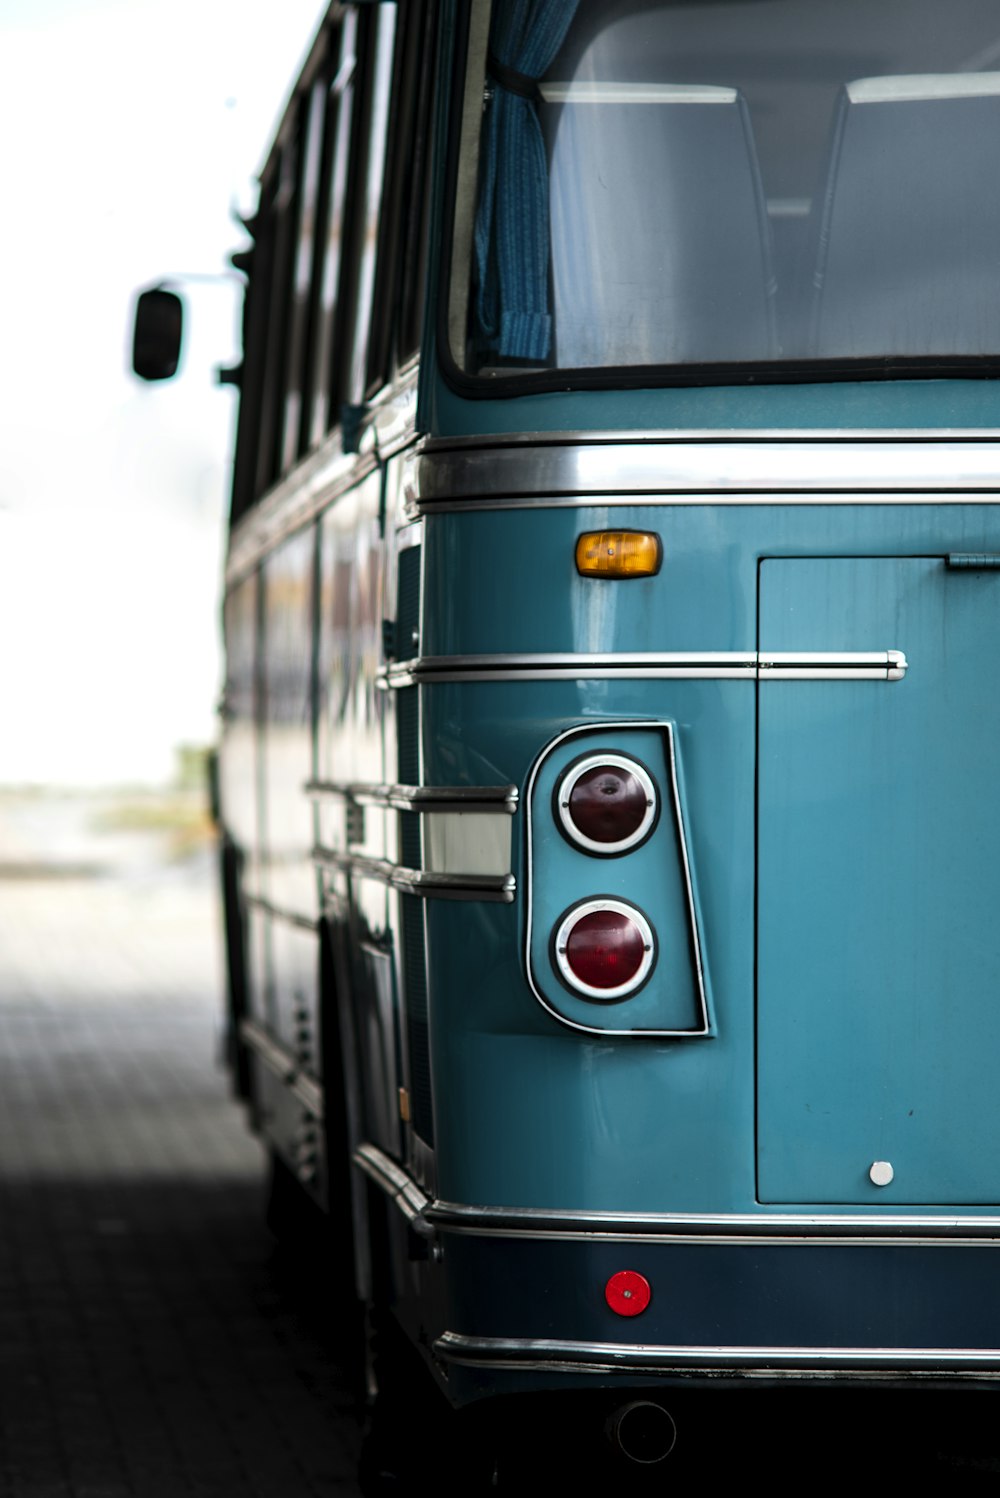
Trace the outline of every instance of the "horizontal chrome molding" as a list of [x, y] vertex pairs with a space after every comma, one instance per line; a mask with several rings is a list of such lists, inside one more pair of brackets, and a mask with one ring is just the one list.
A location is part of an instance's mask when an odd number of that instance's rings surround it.
[[306, 1074], [293, 1054], [266, 1030], [254, 1020], [245, 1018], [240, 1022], [239, 1033], [241, 1039], [288, 1088], [302, 1104], [304, 1108], [318, 1120], [322, 1120], [324, 1115], [324, 1094], [321, 1085]]
[[364, 805], [380, 806], [406, 812], [426, 813], [437, 812], [503, 813], [512, 814], [517, 810], [519, 791], [515, 785], [435, 787], [320, 781], [310, 781], [304, 787], [306, 794], [315, 800], [334, 799]]
[[943, 434], [915, 440], [913, 436], [817, 440], [804, 434], [679, 434], [619, 433], [579, 440], [540, 435], [514, 439], [480, 438], [463, 446], [452, 442], [426, 443], [420, 451], [413, 482], [413, 497], [420, 510], [434, 510], [472, 501], [496, 507], [516, 505], [529, 497], [533, 503], [586, 502], [636, 502], [636, 497], [670, 496], [669, 502], [721, 503], [810, 502], [882, 503], [905, 493], [914, 502], [963, 500], [962, 491], [1000, 491], [1000, 444], [980, 432], [965, 438]]
[[318, 930], [319, 926], [318, 918], [311, 918], [277, 905], [262, 896], [251, 894], [245, 894], [243, 898], [247, 906], [260, 911], [274, 918], [315, 934]]
[[515, 898], [516, 882], [514, 874], [501, 875], [453, 874], [410, 869], [389, 861], [317, 846], [313, 851], [313, 859], [317, 866], [379, 881], [405, 894], [423, 898], [440, 898], [457, 900], [511, 903]]
[[226, 584], [231, 587], [289, 535], [309, 524], [342, 495], [352, 489], [377, 469], [379, 462], [400, 451], [414, 440], [417, 370], [409, 369], [380, 395], [367, 413], [363, 451], [344, 453], [340, 429], [333, 431], [316, 450], [305, 457], [240, 519], [232, 531], [226, 565]]
[[624, 443], [722, 445], [784, 442], [788, 444], [837, 446], [860, 443], [917, 446], [943, 443], [1000, 442], [1000, 427], [976, 427], [927, 428], [897, 427], [828, 428], [824, 427], [636, 428], [585, 429], [541, 432], [529, 431], [492, 434], [454, 435], [423, 438], [418, 449], [418, 455], [458, 452], [484, 447], [521, 448], [532, 446], [620, 445]]
[[762, 652], [752, 651], [682, 652], [489, 654], [421, 657], [389, 668], [379, 677], [379, 685], [393, 689], [436, 682], [523, 681], [613, 679], [735, 679], [757, 681], [825, 679], [899, 680], [908, 668], [904, 653], [896, 649], [865, 652]]
[[356, 1163], [391, 1196], [405, 1192], [407, 1202], [435, 1231], [468, 1235], [589, 1241], [714, 1243], [723, 1246], [779, 1244], [810, 1242], [823, 1245], [904, 1246], [931, 1244], [1000, 1247], [1000, 1214], [955, 1215], [863, 1213], [625, 1213], [556, 1210], [460, 1204], [429, 1197], [403, 1167], [372, 1143], [363, 1143], [355, 1153]]
[[[1000, 432], [881, 433], [775, 432], [677, 432], [518, 434], [425, 442], [407, 484], [407, 502], [412, 511], [635, 503], [706, 504], [814, 503], [831, 504], [1000, 502]], [[362, 453], [344, 453], [337, 430], [243, 516], [231, 533], [225, 580], [231, 588], [287, 537], [314, 521], [326, 508], [376, 470], [378, 463], [412, 443], [412, 371], [371, 412], [371, 445]]]
[[427, 1222], [424, 1214], [430, 1199], [422, 1189], [400, 1165], [376, 1146], [365, 1143], [356, 1148], [352, 1158], [356, 1166], [386, 1194], [417, 1232], [425, 1236], [432, 1234], [433, 1230]]
[[799, 1376], [813, 1372], [819, 1375], [920, 1371], [926, 1374], [942, 1373], [1000, 1377], [1000, 1349], [932, 1348], [736, 1346], [635, 1344], [472, 1336], [447, 1331], [435, 1340], [434, 1350], [444, 1361], [469, 1366], [540, 1370], [649, 1373], [658, 1372], [731, 1371], [737, 1373], [755, 1369], [770, 1376]]
[[875, 680], [898, 681], [905, 676], [908, 664], [904, 653], [897, 650], [870, 652], [760, 652], [758, 656], [758, 679], [762, 681], [839, 679], [844, 680]]
[[688, 491], [638, 496], [634, 493], [579, 492], [571, 496], [488, 496], [478, 499], [467, 498], [412, 507], [414, 515], [460, 514], [481, 511], [510, 511], [552, 509], [586, 509], [708, 507], [732, 506], [761, 507], [921, 506], [973, 504], [978, 505], [1000, 505], [1000, 486], [994, 489], [989, 492], [955, 491], [845, 491], [734, 493], [711, 491]]
[[285, 540], [314, 521], [329, 506], [377, 469], [377, 457], [373, 450], [360, 454], [342, 453], [338, 431], [317, 451], [296, 468], [238, 522], [231, 535], [225, 574], [226, 585], [231, 587]]
[[925, 1244], [939, 1242], [1000, 1246], [1000, 1216], [893, 1215], [764, 1213], [750, 1214], [651, 1214], [587, 1212], [554, 1212], [543, 1209], [470, 1206], [435, 1200], [427, 1209], [427, 1218], [441, 1230], [480, 1236], [542, 1237], [559, 1239], [723, 1243], [730, 1245], [819, 1241], [825, 1244]]

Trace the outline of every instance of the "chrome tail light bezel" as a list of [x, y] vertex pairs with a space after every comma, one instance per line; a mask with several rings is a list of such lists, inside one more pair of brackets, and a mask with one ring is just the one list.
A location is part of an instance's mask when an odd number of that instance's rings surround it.
[[[586, 754], [569, 765], [557, 784], [553, 797], [553, 811], [561, 832], [571, 844], [594, 856], [601, 857], [617, 857], [641, 847], [655, 831], [660, 815], [661, 799], [655, 779], [646, 766], [635, 757], [615, 751], [599, 751]], [[646, 810], [639, 825], [626, 837], [612, 841], [594, 839], [585, 834], [572, 819], [570, 802], [573, 790], [586, 773], [605, 768], [623, 770], [638, 781], [646, 796]]]
[[[576, 902], [566, 910], [556, 923], [552, 933], [551, 952], [553, 966], [560, 980], [569, 991], [593, 1002], [614, 1003], [632, 997], [645, 986], [653, 972], [658, 958], [658, 944], [652, 923], [639, 907], [628, 901], [606, 896], [598, 896]], [[567, 955], [569, 937], [574, 927], [588, 914], [610, 912], [624, 917], [635, 925], [643, 941], [644, 951], [639, 967], [627, 982], [611, 987], [588, 984], [573, 971]]]

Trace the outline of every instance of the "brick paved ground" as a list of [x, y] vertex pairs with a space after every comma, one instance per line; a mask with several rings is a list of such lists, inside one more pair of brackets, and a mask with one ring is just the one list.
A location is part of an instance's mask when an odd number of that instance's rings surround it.
[[336, 1359], [330, 1323], [317, 1312], [316, 1275], [278, 1253], [263, 1224], [263, 1162], [217, 1067], [219, 957], [211, 861], [206, 850], [164, 866], [162, 834], [95, 830], [94, 807], [74, 800], [20, 803], [0, 795], [0, 1498], [176, 1498], [187, 1493], [227, 1498], [296, 1498], [300, 1495], [354, 1495], [359, 1437], [353, 1402]]

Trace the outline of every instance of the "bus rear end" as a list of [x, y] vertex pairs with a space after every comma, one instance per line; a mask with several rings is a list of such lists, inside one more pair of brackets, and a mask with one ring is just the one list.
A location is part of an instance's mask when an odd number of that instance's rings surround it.
[[[1000, 203], [993, 187], [1000, 108], [1000, 28], [981, 5], [801, 4], [541, 4], [531, 20], [501, 0], [470, 9], [457, 28], [446, 268], [438, 292], [437, 354], [421, 376], [426, 436], [400, 482], [395, 532], [419, 589], [419, 616], [382, 675], [422, 790], [420, 960], [427, 981], [411, 1031], [407, 1210], [431, 1246], [420, 1290], [399, 1305], [455, 1403], [570, 1389], [598, 1432], [643, 1429], [637, 1464], [666, 1454], [674, 1435], [655, 1410], [687, 1410], [709, 1444], [714, 1419], [691, 1390], [988, 1386], [999, 1371], [998, 979], [995, 634], [1000, 628], [995, 359], [1000, 333]], [[927, 1413], [912, 1399], [902, 1419], [913, 1442]], [[363, 1146], [358, 1157], [373, 1178], [389, 1167]]]
[[[377, 1332], [372, 1375], [396, 1432], [366, 1470], [506, 1486], [575, 1473], [585, 1492], [625, 1469], [662, 1487], [670, 1463], [696, 1475], [746, 1463], [736, 1427], [788, 1460], [790, 1429], [855, 1465], [873, 1428], [884, 1473], [935, 1460], [942, 1409], [980, 1412], [1000, 1373], [1000, 1134], [994, 1059], [1000, 1051], [996, 656], [1000, 643], [998, 463], [1000, 20], [983, 0], [559, 0], [370, 4], [332, 5], [264, 170], [250, 280], [227, 601], [228, 676], [220, 776], [237, 1079], [285, 1184], [309, 1193], [332, 1227], [331, 1278], [360, 1292]], [[466, 1467], [416, 1419], [415, 1362], [474, 1438]]]

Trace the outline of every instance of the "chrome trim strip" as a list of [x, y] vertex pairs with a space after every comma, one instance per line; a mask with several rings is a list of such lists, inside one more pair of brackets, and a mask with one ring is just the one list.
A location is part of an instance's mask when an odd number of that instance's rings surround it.
[[743, 1371], [756, 1368], [770, 1376], [836, 1372], [893, 1371], [949, 1372], [959, 1374], [1000, 1376], [1000, 1349], [941, 1348], [704, 1346], [633, 1344], [473, 1336], [447, 1331], [434, 1341], [434, 1351], [446, 1361], [467, 1366], [607, 1372], [685, 1372], [698, 1369]]
[[871, 652], [759, 652], [758, 657], [758, 681], [835, 679], [840, 680], [901, 680], [906, 672], [908, 663], [904, 653], [897, 650]]
[[919, 447], [929, 445], [1000, 442], [1000, 427], [908, 428], [784, 428], [694, 428], [690, 427], [588, 430], [458, 435], [422, 438], [417, 450], [417, 457], [463, 452], [485, 447], [522, 449], [526, 447], [640, 444], [723, 446], [731, 444], [771, 444], [777, 442], [809, 446], [820, 444], [839, 447], [861, 443]]
[[309, 525], [329, 506], [378, 469], [377, 457], [373, 449], [363, 454], [343, 454], [339, 429], [313, 454], [296, 467], [267, 495], [243, 516], [232, 531], [225, 570], [226, 587], [231, 588], [266, 556], [291, 535]]
[[667, 509], [730, 506], [754, 506], [758, 509], [814, 506], [819, 509], [851, 505], [968, 505], [1000, 505], [1000, 490], [980, 494], [967, 490], [929, 490], [923, 494], [911, 490], [898, 494], [881, 491], [870, 493], [861, 490], [821, 491], [814, 493], [782, 493], [778, 489], [765, 494], [693, 493], [659, 494], [631, 494], [579, 493], [564, 497], [532, 494], [524, 497], [486, 497], [482, 499], [458, 499], [413, 506], [414, 515], [469, 515], [479, 511], [506, 511], [510, 509]]
[[[412, 509], [437, 513], [472, 509], [634, 504], [639, 494], [644, 504], [830, 504], [967, 503], [968, 495], [1000, 503], [1000, 430], [954, 430], [935, 433], [845, 431], [832, 438], [828, 431], [706, 431], [517, 434], [424, 442], [414, 469], [407, 500]], [[225, 583], [231, 588], [269, 552], [370, 475], [387, 456], [400, 452], [413, 440], [407, 399], [416, 376], [409, 370], [373, 411], [373, 447], [362, 454], [343, 454], [337, 430], [241, 518], [231, 533]], [[381, 408], [387, 408], [384, 432], [378, 430]]]
[[1000, 1247], [1000, 1215], [967, 1217], [930, 1215], [761, 1213], [701, 1214], [573, 1211], [460, 1204], [431, 1198], [403, 1167], [373, 1144], [365, 1142], [355, 1152], [356, 1163], [391, 1196], [402, 1194], [433, 1230], [463, 1235], [589, 1241], [697, 1243], [729, 1247], [812, 1242], [823, 1245], [898, 1246], [950, 1245]]
[[608, 678], [631, 679], [756, 679], [757, 665], [755, 652], [639, 652], [629, 655], [556, 653], [548, 654], [453, 656], [425, 657], [392, 666], [377, 678], [377, 685], [393, 689], [434, 682], [581, 680]]
[[354, 1152], [352, 1158], [355, 1165], [384, 1192], [402, 1213], [414, 1230], [424, 1236], [430, 1236], [433, 1232], [422, 1216], [431, 1199], [401, 1166], [376, 1146], [364, 1142]]
[[859, 1214], [653, 1214], [549, 1211], [545, 1209], [474, 1206], [435, 1200], [427, 1209], [428, 1220], [443, 1231], [479, 1236], [504, 1236], [589, 1241], [593, 1240], [722, 1243], [727, 1246], [820, 1241], [826, 1244], [902, 1245], [937, 1243], [1000, 1246], [1000, 1216], [962, 1218], [954, 1216]]
[[402, 892], [416, 897], [509, 903], [514, 901], [516, 890], [515, 875], [457, 874], [415, 870], [384, 860], [318, 846], [313, 849], [313, 861], [317, 866], [376, 880]]
[[[674, 1037], [692, 1039], [712, 1034], [704, 962], [678, 785], [674, 736], [671, 723], [660, 720], [622, 720], [598, 724], [577, 724], [559, 734], [545, 746], [532, 767], [526, 787], [526, 798], [529, 814], [526, 819], [527, 873], [527, 892], [525, 934], [525, 968], [530, 988], [540, 1005], [563, 1026], [579, 1033], [603, 1037], [654, 1038]], [[535, 982], [531, 961], [533, 860], [531, 798], [538, 773], [543, 763], [559, 745], [575, 736], [637, 728], [658, 730], [666, 734], [672, 802], [678, 833], [684, 879], [688, 921], [697, 987], [700, 1025], [689, 1029], [609, 1029], [587, 1025], [570, 1019], [552, 1007]]]
[[435, 787], [323, 781], [309, 781], [304, 787], [305, 794], [314, 800], [335, 799], [351, 801], [364, 805], [387, 807], [400, 811], [422, 813], [437, 812], [516, 813], [520, 791], [515, 785]]
[[871, 434], [851, 440], [783, 434], [749, 436], [743, 433], [661, 435], [620, 433], [576, 439], [526, 435], [520, 439], [478, 438], [466, 445], [426, 443], [420, 450], [414, 478], [416, 500], [421, 510], [432, 511], [466, 501], [507, 508], [530, 496], [534, 503], [614, 503], [612, 496], [628, 496], [627, 503], [637, 503], [635, 496], [670, 496], [669, 502], [755, 503], [768, 502], [827, 502], [876, 503], [895, 502], [885, 496], [908, 492], [915, 502], [961, 502], [960, 490], [1000, 491], [1000, 449], [982, 431], [962, 440], [947, 434], [915, 441], [911, 433], [872, 441]]
[[292, 1053], [254, 1020], [245, 1018], [240, 1023], [239, 1030], [240, 1038], [296, 1096], [306, 1110], [321, 1122], [324, 1115], [324, 1089], [312, 1078], [305, 1073]]
[[597, 679], [735, 679], [757, 681], [824, 679], [899, 680], [906, 671], [906, 656], [896, 649], [866, 652], [767, 652], [747, 651], [681, 652], [492, 654], [421, 657], [391, 666], [377, 677], [379, 687], [394, 690], [418, 684], [446, 682], [590, 680]]
[[343, 453], [341, 430], [335, 429], [315, 451], [303, 459], [237, 522], [232, 531], [225, 571], [226, 587], [232, 587], [264, 557], [290, 535], [308, 525], [343, 494], [355, 487], [379, 467], [379, 461], [399, 452], [414, 440], [416, 369], [409, 369], [396, 383], [380, 393], [369, 414], [370, 444], [363, 453]]
[[[619, 854], [639, 847], [653, 831], [659, 811], [657, 789], [648, 771], [633, 757], [619, 753], [597, 751], [585, 756], [568, 767], [557, 784], [554, 805], [563, 831], [572, 844], [586, 851], [602, 854]], [[640, 786], [645, 797], [646, 805], [640, 822], [629, 834], [614, 841], [599, 841], [586, 835], [576, 824], [571, 811], [571, 795], [580, 779], [593, 770], [602, 770], [606, 767], [621, 769], [634, 778]]]
[[755, 507], [760, 508], [877, 506], [1000, 505], [1000, 489], [991, 488], [989, 493], [966, 491], [891, 492], [887, 491], [821, 491], [813, 493], [771, 491], [764, 493], [682, 492], [660, 495], [611, 494], [606, 492], [578, 493], [572, 496], [486, 497], [420, 504], [412, 510], [418, 516], [532, 510], [569, 509], [573, 510], [630, 508], [659, 509], [706, 507]]
[[695, 900], [685, 822], [678, 781], [676, 748], [673, 727], [668, 725], [669, 766], [673, 804], [684, 882], [691, 944], [698, 990], [702, 1027], [705, 1034], [711, 1034], [713, 1030], [698, 913]]
[[245, 893], [243, 897], [245, 904], [270, 916], [314, 934], [318, 933], [319, 925], [318, 918], [311, 918], [278, 906], [261, 896]]

